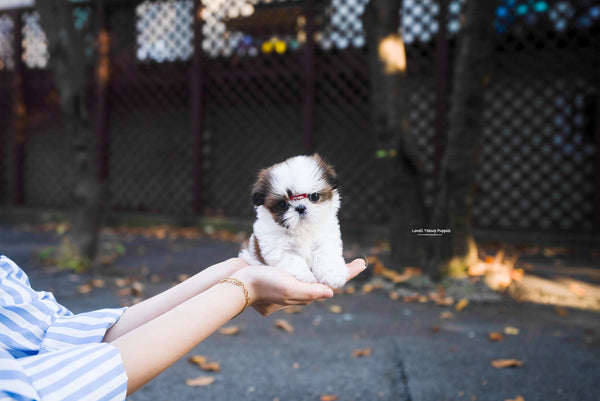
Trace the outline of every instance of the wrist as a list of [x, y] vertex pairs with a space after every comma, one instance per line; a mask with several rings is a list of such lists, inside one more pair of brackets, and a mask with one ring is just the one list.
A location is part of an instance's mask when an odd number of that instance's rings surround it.
[[236, 279], [243, 283], [245, 287], [248, 292], [249, 304], [253, 304], [256, 300], [257, 295], [256, 286], [256, 281], [254, 278], [254, 276], [250, 270], [247, 265], [236, 271], [231, 277]]

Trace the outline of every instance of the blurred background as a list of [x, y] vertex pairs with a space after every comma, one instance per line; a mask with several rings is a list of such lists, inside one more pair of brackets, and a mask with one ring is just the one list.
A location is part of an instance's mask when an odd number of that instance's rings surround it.
[[[219, 216], [251, 223], [254, 215], [248, 193], [258, 170], [293, 155], [318, 152], [337, 168], [343, 201], [340, 217], [344, 228], [357, 234], [374, 233], [391, 244], [395, 269], [410, 265], [431, 266], [458, 253], [464, 255], [470, 238], [542, 245], [597, 245], [600, 226], [599, 85], [600, 80], [599, 3], [591, 0], [496, 0], [468, 11], [469, 0], [268, 0], [64, 1], [4, 0], [0, 2], [0, 213], [2, 220], [40, 222], [45, 211], [73, 213], [71, 230], [93, 231], [108, 221], [123, 221], [124, 216], [163, 216], [177, 223], [196, 224], [199, 218]], [[450, 229], [436, 240], [415, 235], [413, 229]], [[74, 234], [76, 246], [93, 256], [94, 246], [76, 243], [83, 236]], [[404, 243], [411, 244], [410, 257], [401, 248]]]

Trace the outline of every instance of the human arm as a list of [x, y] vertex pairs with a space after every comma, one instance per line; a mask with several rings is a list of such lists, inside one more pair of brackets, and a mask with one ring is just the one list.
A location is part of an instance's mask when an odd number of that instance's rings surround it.
[[[246, 298], [242, 289], [229, 283], [221, 283], [214, 286], [180, 304], [171, 310], [119, 337], [110, 343], [119, 348], [128, 377], [128, 394], [132, 393], [148, 382], [183, 356], [195, 346], [236, 315], [246, 306]], [[322, 284], [311, 284], [298, 281], [289, 274], [280, 269], [264, 266], [242, 268], [231, 276], [244, 283], [252, 305], [276, 305], [280, 308], [289, 305], [307, 304], [317, 299], [328, 298], [333, 295], [333, 290]], [[352, 271], [357, 271], [356, 264], [352, 264]]]
[[233, 258], [207, 268], [179, 284], [165, 291], [128, 308], [118, 321], [107, 331], [103, 341], [106, 342], [111, 342], [134, 329], [152, 320], [213, 286], [224, 278], [231, 276], [243, 267], [248, 266], [246, 262], [239, 258]]

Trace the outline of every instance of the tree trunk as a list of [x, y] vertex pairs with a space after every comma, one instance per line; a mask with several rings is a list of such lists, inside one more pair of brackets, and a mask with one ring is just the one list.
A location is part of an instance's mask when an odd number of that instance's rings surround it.
[[400, 35], [400, 0], [371, 0], [365, 9], [364, 24], [367, 35], [367, 40], [369, 71], [371, 120], [376, 146], [376, 154], [380, 161], [386, 183], [384, 196], [389, 207], [389, 217], [392, 255], [390, 267], [399, 270], [407, 266], [422, 266], [424, 261], [423, 243], [412, 233], [412, 229], [422, 227], [424, 221], [419, 160], [414, 140], [410, 135], [408, 117], [408, 97], [406, 93], [406, 58], [403, 41]]
[[449, 228], [452, 233], [435, 238], [434, 249], [430, 267], [437, 269], [443, 274], [459, 275], [464, 274], [469, 266], [477, 261], [477, 251], [471, 230], [471, 210], [473, 202], [475, 172], [482, 128], [482, 118], [484, 95], [484, 89], [490, 80], [493, 22], [495, 2], [467, 0], [464, 6], [463, 25], [458, 38], [453, 81], [453, 89], [450, 100], [451, 108], [446, 146], [439, 177], [438, 194], [433, 215], [433, 224], [435, 228]]
[[86, 65], [84, 51], [83, 35], [75, 31], [72, 8], [68, 0], [44, 0], [36, 2], [36, 8], [40, 15], [41, 23], [47, 38], [50, 57], [50, 67], [53, 73], [55, 84], [59, 93], [63, 123], [73, 167], [73, 184], [70, 195], [72, 213], [71, 218], [72, 227], [65, 244], [72, 258], [80, 261], [79, 268], [85, 268], [93, 259], [97, 251], [98, 235], [100, 224], [100, 212], [102, 193], [96, 174], [96, 156], [93, 146], [94, 141], [90, 120], [86, 106]]

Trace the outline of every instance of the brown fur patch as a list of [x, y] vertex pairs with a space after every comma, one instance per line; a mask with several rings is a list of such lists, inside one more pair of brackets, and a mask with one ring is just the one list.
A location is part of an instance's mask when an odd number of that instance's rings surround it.
[[317, 163], [319, 167], [322, 172], [322, 178], [331, 188], [332, 191], [338, 188], [338, 177], [336, 172], [334, 168], [329, 164], [318, 154], [314, 154], [313, 157]]
[[253, 237], [254, 241], [253, 240], [254, 246], [254, 251], [255, 255], [260, 262], [264, 265], [267, 265], [266, 261], [265, 261], [261, 251], [259, 241], [255, 234]]

